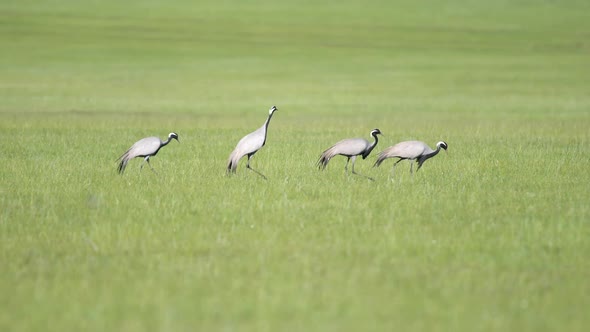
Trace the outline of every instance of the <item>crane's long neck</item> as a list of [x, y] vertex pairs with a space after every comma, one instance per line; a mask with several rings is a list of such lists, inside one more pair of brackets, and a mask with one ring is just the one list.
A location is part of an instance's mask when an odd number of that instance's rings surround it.
[[441, 147], [442, 146], [438, 145], [435, 151], [432, 152], [428, 154], [424, 155], [423, 159], [425, 160], [431, 158], [435, 156], [440, 152], [441, 148]]
[[264, 134], [264, 138], [263, 145], [265, 144], [267, 135], [267, 129], [271, 119], [274, 113], [273, 111], [272, 113], [270, 113], [268, 117], [263, 126], [264, 130], [263, 128]]
[[267, 129], [271, 119], [274, 113], [275, 112], [271, 113], [270, 113], [268, 117], [263, 126], [264, 126], [265, 130], [264, 128], [265, 132], [266, 132]]
[[369, 147], [367, 150], [366, 155], [368, 156], [376, 146], [378, 142], [378, 137], [377, 133], [375, 133], [371, 136], [373, 136], [375, 140], [374, 141]]
[[162, 143], [160, 146], [161, 147], [166, 146], [171, 141], [172, 137], [169, 136], [167, 140], [163, 142]]

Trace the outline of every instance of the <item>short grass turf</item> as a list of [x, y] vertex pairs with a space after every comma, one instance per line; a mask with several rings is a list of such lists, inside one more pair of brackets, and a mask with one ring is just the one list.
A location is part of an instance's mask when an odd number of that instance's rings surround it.
[[[589, 325], [590, 289], [589, 160], [590, 7], [587, 2], [487, 1], [252, 2], [132, 1], [3, 1], [0, 5], [0, 287], [0, 331], [220, 331], [343, 331], [376, 330], [435, 331], [585, 331]], [[357, 159], [356, 170], [376, 181], [344, 173], [345, 158], [334, 158], [323, 173], [314, 166], [321, 151], [344, 137], [367, 137], [374, 127], [385, 134], [368, 160]], [[412, 178], [407, 161], [400, 164], [391, 179], [391, 160], [373, 169], [376, 152], [400, 140], [422, 139], [432, 146], [444, 139], [450, 148], [428, 161]], [[270, 125], [267, 145], [252, 159], [252, 166], [269, 177], [267, 182], [241, 165], [236, 176], [225, 176], [226, 158], [242, 136], [262, 125], [272, 104], [279, 108]], [[173, 130], [181, 136], [151, 160], [157, 175], [134, 159], [123, 176], [117, 174], [115, 159], [139, 138], [154, 135], [164, 138]]]

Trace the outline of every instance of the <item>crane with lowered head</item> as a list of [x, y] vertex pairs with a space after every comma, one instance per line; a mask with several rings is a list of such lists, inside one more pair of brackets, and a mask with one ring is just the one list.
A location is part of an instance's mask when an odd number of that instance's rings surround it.
[[419, 170], [425, 161], [437, 155], [441, 149], [447, 150], [448, 144], [443, 141], [439, 141], [436, 145], [436, 150], [431, 149], [426, 143], [419, 141], [403, 141], [385, 149], [378, 156], [378, 158], [373, 167], [379, 167], [383, 161], [389, 158], [400, 158], [394, 164], [392, 170], [392, 177], [397, 164], [403, 160], [410, 160], [410, 171], [413, 175], [413, 169], [414, 159], [418, 162], [417, 172]]
[[121, 175], [123, 173], [129, 161], [134, 158], [139, 157], [145, 158], [141, 165], [140, 170], [143, 168], [145, 161], [149, 165], [151, 169], [155, 172], [149, 161], [150, 157], [155, 156], [161, 148], [165, 146], [173, 139], [176, 139], [179, 143], [178, 134], [172, 132], [168, 135], [168, 139], [164, 141], [157, 137], [148, 137], [141, 139], [135, 143], [122, 155], [116, 161], [119, 162], [118, 171]]

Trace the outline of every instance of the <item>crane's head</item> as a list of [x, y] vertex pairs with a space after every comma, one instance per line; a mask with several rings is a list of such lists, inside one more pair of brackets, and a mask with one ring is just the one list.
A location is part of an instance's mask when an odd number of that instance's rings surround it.
[[382, 134], [381, 131], [378, 129], [373, 129], [370, 134], [371, 136], [375, 136], [379, 134], [383, 135]]
[[179, 135], [173, 132], [171, 132], [168, 137], [170, 139], [175, 139], [179, 142], [178, 136]]
[[273, 105], [269, 110], [269, 115], [271, 115], [276, 111], [279, 109], [275, 108], [277, 107]]
[[446, 142], [442, 141], [438, 142], [436, 146], [438, 147], [436, 148], [441, 148], [445, 150], [446, 151], [448, 147], [448, 144]]

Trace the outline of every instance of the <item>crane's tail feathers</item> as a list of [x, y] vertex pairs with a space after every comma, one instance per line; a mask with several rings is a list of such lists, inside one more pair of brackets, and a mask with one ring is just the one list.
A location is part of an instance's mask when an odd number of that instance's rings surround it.
[[127, 165], [129, 159], [125, 157], [124, 159], [123, 157], [119, 159], [121, 160], [118, 166], [118, 170], [119, 174], [123, 174], [124, 171]]
[[227, 173], [236, 173], [237, 168], [238, 164], [240, 158], [236, 158], [238, 157], [236, 151], [235, 153], [235, 149], [230, 155], [228, 160], [227, 167]]
[[380, 166], [383, 161], [387, 159], [387, 156], [383, 154], [380, 154], [378, 157], [378, 158], [373, 166], [373, 167], [377, 167]]
[[321, 155], [317, 163], [316, 164], [320, 170], [324, 170], [327, 166], [331, 158], [329, 155], [328, 157], [325, 153]]
[[227, 173], [236, 173], [237, 165], [237, 164], [230, 161], [227, 167]]
[[120, 156], [120, 157], [116, 159], [116, 162], [118, 162], [126, 158], [128, 158], [128, 155], [131, 149], [129, 149], [124, 153]]
[[318, 167], [322, 170], [324, 170], [327, 166], [332, 157], [333, 157], [338, 154], [335, 152], [334, 145], [323, 152], [322, 153], [317, 163]]
[[130, 158], [129, 157], [129, 153], [131, 149], [129, 149], [124, 153], [115, 161], [119, 163], [117, 170], [118, 169], [118, 174], [123, 174], [124, 171]]

